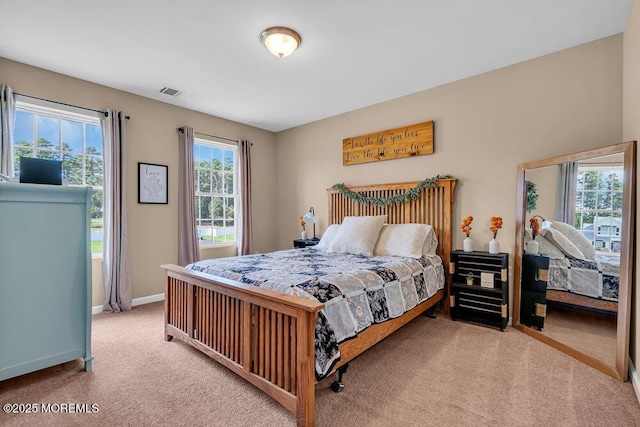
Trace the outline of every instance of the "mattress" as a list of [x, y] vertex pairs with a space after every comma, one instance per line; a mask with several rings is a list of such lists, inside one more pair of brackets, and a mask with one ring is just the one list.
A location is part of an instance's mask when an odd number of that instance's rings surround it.
[[550, 259], [548, 289], [570, 292], [597, 299], [602, 299], [612, 301], [618, 301], [619, 285], [619, 264], [601, 260], [595, 261], [578, 259], [567, 255], [564, 259]]

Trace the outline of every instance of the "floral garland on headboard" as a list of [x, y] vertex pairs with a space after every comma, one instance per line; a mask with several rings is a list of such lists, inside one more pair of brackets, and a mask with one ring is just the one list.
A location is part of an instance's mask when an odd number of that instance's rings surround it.
[[405, 203], [417, 198], [420, 192], [427, 187], [432, 187], [436, 185], [437, 180], [451, 178], [451, 176], [447, 174], [448, 175], [440, 175], [420, 181], [415, 187], [400, 194], [398, 194], [388, 197], [365, 197], [361, 193], [349, 191], [343, 183], [339, 183], [332, 186], [332, 189], [336, 190], [349, 199], [362, 204], [368, 204], [386, 206], [394, 204], [398, 204]]

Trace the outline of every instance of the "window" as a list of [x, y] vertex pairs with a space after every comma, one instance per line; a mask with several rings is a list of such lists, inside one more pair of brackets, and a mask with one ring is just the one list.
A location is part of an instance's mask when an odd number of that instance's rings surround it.
[[84, 186], [88, 185], [92, 187], [91, 232], [92, 253], [103, 253], [103, 179], [104, 175], [102, 134], [98, 114], [94, 116], [55, 108], [18, 101], [16, 106], [15, 132], [13, 146], [14, 174], [18, 176], [20, 164], [19, 160], [20, 156], [63, 161], [63, 177], [69, 185]]
[[615, 253], [620, 253], [620, 238], [622, 206], [623, 172], [623, 166], [579, 166], [578, 171], [576, 198], [576, 206], [575, 227], [591, 240], [596, 250], [600, 252]]
[[236, 244], [237, 240], [236, 213], [239, 203], [237, 147], [230, 145], [196, 138], [194, 147], [195, 199], [196, 222], [198, 235], [201, 245], [206, 246], [232, 244]]

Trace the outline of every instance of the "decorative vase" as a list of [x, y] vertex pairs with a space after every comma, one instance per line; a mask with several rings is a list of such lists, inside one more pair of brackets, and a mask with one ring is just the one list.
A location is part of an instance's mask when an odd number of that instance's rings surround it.
[[525, 251], [527, 254], [534, 255], [538, 255], [539, 251], [539, 243], [534, 240], [530, 240], [526, 242], [525, 247]]
[[466, 252], [473, 252], [473, 241], [471, 238], [467, 237], [463, 240], [463, 251]]
[[307, 238], [307, 234], [306, 230], [302, 230], [301, 237], [302, 240], [306, 240]]
[[489, 243], [489, 253], [492, 254], [498, 254], [499, 252], [499, 243], [494, 237]]

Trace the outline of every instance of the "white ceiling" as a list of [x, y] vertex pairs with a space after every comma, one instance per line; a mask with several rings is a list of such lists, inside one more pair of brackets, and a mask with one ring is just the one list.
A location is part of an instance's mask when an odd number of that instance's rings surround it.
[[[0, 56], [154, 99], [276, 132], [357, 109], [622, 32], [633, 0], [238, 0], [0, 0]], [[259, 41], [260, 33], [270, 26], [288, 26], [302, 35], [301, 47], [283, 60], [270, 54]], [[158, 92], [166, 85], [184, 91], [177, 99]]]

